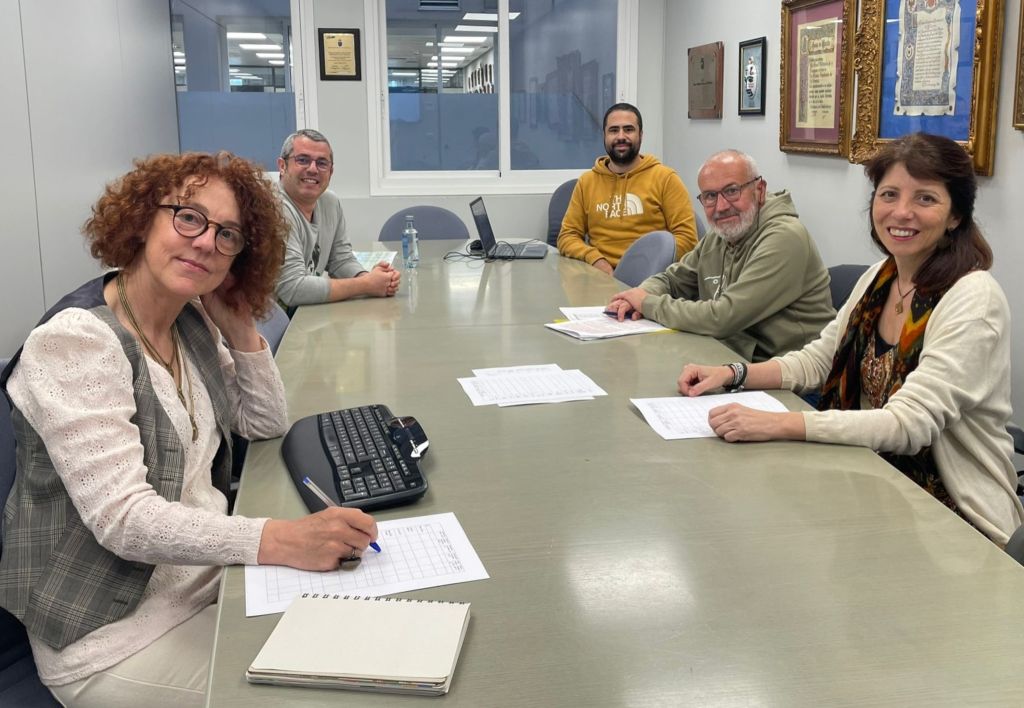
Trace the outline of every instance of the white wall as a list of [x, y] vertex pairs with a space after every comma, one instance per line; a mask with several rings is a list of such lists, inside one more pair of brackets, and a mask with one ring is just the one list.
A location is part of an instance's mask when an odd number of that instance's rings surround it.
[[[882, 257], [870, 242], [866, 211], [870, 186], [861, 167], [841, 158], [801, 156], [779, 152], [779, 85], [781, 18], [779, 1], [719, 0], [715, 2], [668, 2], [663, 32], [671, 41], [665, 43], [665, 115], [674, 117], [666, 127], [664, 160], [679, 170], [690, 191], [696, 191], [696, 174], [704, 158], [715, 150], [732, 147], [754, 155], [770, 189], [791, 189], [802, 220], [812, 233], [827, 264], [873, 262]], [[994, 274], [1006, 292], [1013, 313], [1024, 311], [1024, 283], [1015, 267], [1024, 259], [1019, 198], [1024, 182], [1024, 132], [1012, 129], [1016, 47], [1020, 3], [1006, 2], [994, 177], [981, 177], [975, 217], [995, 252]], [[714, 41], [725, 42], [725, 73], [724, 116], [722, 120], [687, 120], [686, 69], [686, 48]], [[766, 116], [737, 116], [738, 42], [766, 35], [768, 43]], [[1024, 324], [1016, 325], [1013, 335], [1015, 368], [1013, 377], [1014, 407], [1019, 417], [1024, 414]], [[978, 361], [969, 366], [964, 375], [986, 364]]]
[[[42, 312], [66, 293], [100, 271], [88, 252], [79, 229], [106, 183], [129, 170], [133, 158], [156, 152], [177, 152], [178, 146], [170, 46], [169, 17], [166, 3], [58, 0], [42, 3], [29, 0], [0, 0], [0, 57], [9, 77], [0, 118], [0, 133], [5, 137], [7, 169], [0, 176], [0, 207], [5, 211], [4, 227], [0, 234], [5, 252], [0, 262], [0, 299], [6, 306], [0, 333], [0, 356], [11, 356]], [[54, 18], [60, 17], [60, 26], [75, 28], [73, 44], [55, 43]]]
[[3, 253], [0, 263], [0, 302], [4, 303], [0, 340], [0, 357], [10, 357], [43, 310], [43, 291], [36, 214], [36, 207], [31, 144], [29, 140], [29, 118], [21, 35], [19, 0], [0, 0], [0, 64], [6, 71], [4, 106], [0, 113], [0, 135], [6, 136], [5, 161], [8, 168], [0, 171], [0, 202], [4, 215], [0, 236]]

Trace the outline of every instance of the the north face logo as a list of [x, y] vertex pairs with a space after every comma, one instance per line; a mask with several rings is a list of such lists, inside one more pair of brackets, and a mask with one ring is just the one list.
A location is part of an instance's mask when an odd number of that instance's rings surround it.
[[599, 203], [595, 205], [595, 210], [600, 212], [608, 219], [642, 215], [644, 211], [642, 201], [637, 195], [630, 193], [626, 193], [624, 198], [620, 195], [616, 194], [610, 202]]

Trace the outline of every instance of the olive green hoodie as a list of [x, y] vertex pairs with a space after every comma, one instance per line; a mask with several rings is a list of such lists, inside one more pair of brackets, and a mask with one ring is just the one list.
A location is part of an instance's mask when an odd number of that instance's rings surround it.
[[814, 242], [800, 221], [789, 193], [784, 191], [768, 195], [752, 228], [732, 246], [714, 231], [709, 231], [694, 250], [664, 272], [646, 280], [639, 286], [650, 294], [643, 300], [642, 311], [644, 316], [674, 329], [711, 336], [720, 340], [747, 360], [757, 362], [801, 348], [815, 339], [836, 314], [831, 303], [829, 276]]

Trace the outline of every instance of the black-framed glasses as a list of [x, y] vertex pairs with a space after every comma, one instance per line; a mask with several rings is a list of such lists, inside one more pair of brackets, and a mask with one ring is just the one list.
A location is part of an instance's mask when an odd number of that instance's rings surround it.
[[294, 161], [298, 165], [303, 168], [307, 168], [311, 165], [315, 165], [319, 171], [327, 171], [333, 166], [333, 162], [325, 158], [318, 158], [314, 160], [311, 156], [300, 154], [298, 155], [293, 155], [288, 158]]
[[744, 188], [760, 180], [762, 176], [758, 176], [742, 184], [736, 185], [737, 184], [730, 185], [718, 191], [706, 191], [699, 194], [698, 198], [705, 207], [712, 207], [716, 205], [718, 200], [719, 195], [723, 196], [728, 202], [732, 203], [736, 201]]
[[218, 252], [226, 256], [236, 256], [243, 250], [246, 244], [246, 239], [237, 228], [226, 226], [210, 220], [201, 212], [192, 207], [181, 205], [168, 205], [162, 204], [158, 207], [170, 209], [173, 213], [172, 224], [176, 232], [183, 237], [194, 239], [206, 232], [212, 224], [215, 228], [215, 247]]

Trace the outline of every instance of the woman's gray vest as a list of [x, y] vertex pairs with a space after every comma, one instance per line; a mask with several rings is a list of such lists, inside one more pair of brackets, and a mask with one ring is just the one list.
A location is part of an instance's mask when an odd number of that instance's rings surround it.
[[[30, 634], [59, 650], [94, 630], [124, 617], [137, 606], [154, 568], [151, 564], [125, 560], [103, 548], [80, 518], [55, 470], [42, 440], [16, 408], [11, 409], [17, 444], [17, 476], [3, 513], [3, 553], [0, 559], [0, 604], [23, 622]], [[168, 501], [179, 501], [183, 482], [184, 447], [152, 388], [146, 359], [136, 338], [120, 324], [103, 299], [103, 287], [115, 274], [107, 273], [66, 296], [42, 317], [40, 325], [68, 307], [85, 309], [107, 324], [117, 335], [132, 369], [136, 413], [131, 420], [139, 428], [148, 483]], [[230, 412], [215, 343], [205, 322], [195, 306], [187, 305], [176, 320], [182, 345], [197, 368], [211, 399], [222, 440], [211, 471], [213, 484], [227, 494], [231, 471]], [[21, 354], [20, 349], [0, 376], [0, 384], [6, 393], [7, 380]]]

